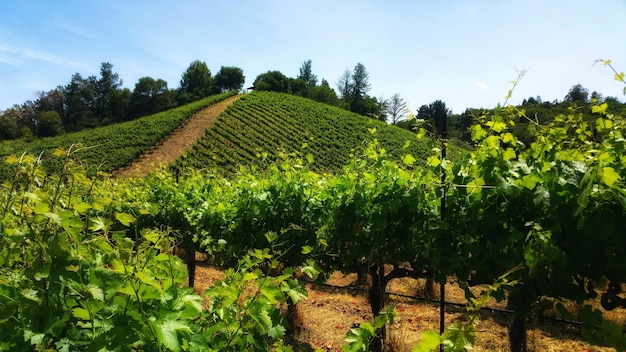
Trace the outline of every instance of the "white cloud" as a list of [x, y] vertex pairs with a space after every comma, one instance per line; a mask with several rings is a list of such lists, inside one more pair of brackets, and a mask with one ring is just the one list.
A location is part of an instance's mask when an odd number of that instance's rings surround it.
[[82, 68], [89, 67], [89, 65], [79, 62], [73, 60], [69, 60], [53, 54], [43, 51], [26, 48], [20, 48], [1, 42], [0, 43], [0, 63], [16, 66], [27, 60], [33, 60], [46, 62], [55, 64]]
[[477, 89], [482, 90], [486, 90], [488, 89], [488, 85], [484, 82], [480, 81], [476, 81], [474, 84]]
[[11, 46], [10, 46], [5, 43], [0, 42], [0, 63], [2, 63], [12, 65], [17, 65], [21, 62], [15, 57], [16, 52], [17, 53], [16, 49]]

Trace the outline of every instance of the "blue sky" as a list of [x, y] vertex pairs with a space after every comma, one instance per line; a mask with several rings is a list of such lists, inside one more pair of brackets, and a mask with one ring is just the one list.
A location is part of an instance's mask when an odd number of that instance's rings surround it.
[[0, 1], [0, 110], [36, 98], [38, 92], [67, 84], [73, 74], [98, 75], [101, 62], [109, 61], [131, 91], [141, 76], [165, 79], [171, 89], [178, 87], [181, 75], [193, 60], [205, 61], [214, 75], [222, 65], [243, 68], [247, 87], [261, 73], [276, 69], [294, 78], [304, 60], [312, 60], [313, 73], [329, 82], [333, 88], [343, 72], [361, 62], [370, 74], [371, 96], [388, 97], [397, 92], [407, 100], [413, 112], [420, 106], [441, 98], [457, 114], [469, 107], [492, 107], [503, 101], [517, 70], [528, 69], [510, 101], [517, 104], [524, 98], [539, 95], [544, 101], [561, 100], [572, 86], [579, 83], [606, 96], [616, 96], [623, 101], [622, 88], [608, 68], [593, 64], [595, 59], [611, 59], [618, 70], [626, 72], [626, 0], [575, 1], [523, 0], [372, 1], [364, 0], [268, 1], [254, 0], [229, 1], [83, 0], [45, 1]]

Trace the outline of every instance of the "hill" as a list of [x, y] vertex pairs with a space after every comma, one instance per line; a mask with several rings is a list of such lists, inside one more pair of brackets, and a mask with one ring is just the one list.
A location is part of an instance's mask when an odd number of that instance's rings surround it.
[[[169, 163], [172, 167], [180, 169], [188, 167], [212, 170], [224, 175], [234, 174], [242, 167], [263, 169], [285, 158], [300, 157], [307, 160], [310, 169], [320, 172], [338, 172], [348, 162], [353, 154], [363, 153], [368, 145], [375, 143], [386, 152], [391, 159], [399, 160], [409, 153], [421, 164], [431, 148], [420, 142], [412, 132], [338, 108], [293, 95], [269, 92], [255, 92], [242, 96], [229, 106], [216, 120], [214, 115], [219, 114], [219, 109], [211, 114], [210, 123], [196, 128], [195, 133], [179, 133], [191, 121], [212, 106], [235, 93], [227, 93], [214, 96], [174, 109], [128, 122], [120, 123], [55, 137], [37, 139], [31, 142], [21, 141], [0, 141], [0, 157], [25, 153], [43, 157], [42, 161], [49, 173], [59, 171], [60, 159], [49, 157], [56, 148], [67, 150], [72, 147], [72, 157], [92, 167], [92, 175], [97, 167], [99, 171], [111, 172], [120, 177], [132, 175], [144, 175], [161, 163]], [[0, 168], [0, 178], [5, 178], [12, 173], [9, 166], [2, 164]]]
[[351, 153], [357, 153], [376, 140], [388, 153], [391, 158], [398, 159], [409, 153], [418, 160], [422, 160], [428, 150], [424, 144], [418, 141], [414, 133], [403, 129], [331, 106], [293, 95], [269, 92], [255, 92], [244, 96], [228, 107], [203, 137], [199, 139], [187, 153], [177, 161], [176, 167], [209, 168], [225, 174], [237, 172], [241, 166], [251, 166], [263, 169], [277, 161], [285, 154], [294, 154], [303, 158], [312, 159], [311, 168], [316, 171], [333, 172], [340, 170], [349, 161]]
[[[60, 159], [49, 157], [56, 148], [67, 150], [74, 145], [72, 157], [91, 167], [97, 167], [102, 171], [109, 172], [128, 165], [146, 151], [159, 143], [188, 120], [195, 113], [236, 93], [231, 92], [211, 96], [183, 106], [140, 118], [135, 120], [53, 137], [36, 139], [30, 142], [21, 140], [17, 141], [0, 141], [0, 158], [4, 159], [8, 155], [20, 156], [24, 153], [39, 156], [47, 171], [52, 172], [58, 171], [60, 166]], [[5, 179], [13, 174], [9, 167], [4, 163], [0, 163], [0, 179]]]

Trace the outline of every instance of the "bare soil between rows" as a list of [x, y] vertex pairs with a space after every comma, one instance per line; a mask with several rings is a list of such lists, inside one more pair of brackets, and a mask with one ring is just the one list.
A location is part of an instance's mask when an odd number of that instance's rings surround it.
[[146, 177], [150, 172], [155, 172], [160, 168], [173, 162], [177, 159], [188, 149], [192, 146], [194, 142], [205, 134], [207, 129], [213, 125], [219, 116], [228, 106], [241, 97], [241, 95], [236, 95], [209, 106], [196, 113], [192, 116], [175, 131], [167, 137], [158, 145], [147, 151], [136, 159], [132, 164], [113, 173], [115, 178]]
[[[342, 340], [353, 325], [373, 319], [364, 287], [355, 286], [358, 275], [335, 273], [327, 280], [327, 284], [338, 287], [305, 283], [308, 296], [297, 304], [296, 336], [292, 336], [295, 351], [341, 351], [341, 346], [347, 344]], [[430, 330], [439, 331], [439, 304], [407, 298], [401, 296], [424, 297], [425, 280], [404, 278], [392, 280], [386, 290], [397, 295], [388, 295], [386, 304], [394, 306], [397, 314], [394, 324], [388, 328], [387, 351], [409, 351], [418, 344], [424, 331]], [[582, 339], [580, 329], [575, 325], [543, 319], [533, 319], [527, 324], [528, 344], [528, 351], [566, 351], [595, 352], [616, 351], [612, 348], [592, 345]], [[508, 327], [513, 319], [510, 314], [497, 312], [483, 311], [476, 326], [476, 342], [473, 351], [509, 351]], [[197, 262], [195, 277], [195, 288], [200, 294], [217, 281], [223, 279], [223, 273], [220, 268], [203, 262]], [[465, 303], [464, 293], [455, 283], [447, 283], [446, 288], [446, 301], [450, 302]], [[448, 304], [445, 308], [447, 325], [466, 316], [465, 308]], [[622, 323], [626, 322], [626, 310], [617, 309], [606, 315], [611, 320]], [[506, 303], [491, 300], [487, 306], [494, 308], [503, 309]]]

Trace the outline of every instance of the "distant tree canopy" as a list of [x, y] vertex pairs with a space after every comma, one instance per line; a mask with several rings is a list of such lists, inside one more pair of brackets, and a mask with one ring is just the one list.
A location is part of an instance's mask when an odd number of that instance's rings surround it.
[[207, 66], [204, 62], [198, 60], [194, 60], [183, 74], [180, 82], [180, 86], [178, 90], [177, 99], [178, 104], [181, 105], [204, 98], [211, 95], [212, 85], [212, 78], [211, 73]]
[[[213, 82], [210, 71], [205, 63], [195, 60], [182, 75], [181, 86], [176, 90], [169, 89], [166, 80], [143, 77], [138, 80], [133, 91], [122, 87], [123, 80], [113, 70], [113, 65], [107, 62], [102, 63], [99, 76], [84, 77], [79, 73], [74, 74], [67, 85], [58, 87], [46, 92], [40, 92], [36, 100], [18, 104], [4, 111], [0, 111], [0, 140], [52, 136], [66, 132], [72, 132], [127, 120], [154, 113], [211, 95]], [[240, 68], [223, 66], [216, 77], [218, 90], [242, 89], [245, 78]]]
[[170, 92], [168, 88], [167, 82], [161, 79], [156, 80], [150, 77], [141, 77], [136, 84], [130, 100], [128, 115], [132, 119], [162, 111], [166, 109], [170, 106]]
[[581, 103], [583, 104], [588, 102], [589, 100], [589, 91], [580, 84], [576, 84], [571, 88], [566, 96], [565, 95], [564, 101], [568, 102], [577, 103]]
[[396, 93], [387, 99], [386, 106], [386, 110], [388, 117], [390, 123], [395, 125], [400, 121], [406, 118], [407, 112], [407, 104], [405, 100], [401, 97], [399, 93]]
[[[140, 77], [132, 91], [122, 87], [123, 83], [110, 62], [102, 62], [98, 76], [83, 77], [79, 72], [72, 75], [68, 84], [40, 93], [35, 101], [27, 101], [0, 112], [0, 140], [50, 136], [120, 122], [155, 113], [217, 93], [232, 90], [241, 90], [245, 81], [242, 68], [223, 65], [214, 77], [204, 62], [195, 59], [181, 75], [180, 86], [176, 89], [170, 89], [164, 80], [150, 77]], [[406, 120], [407, 104], [398, 92], [387, 99], [368, 96], [370, 89], [369, 74], [362, 63], [358, 63], [352, 70], [346, 69], [337, 81], [336, 90], [331, 88], [327, 80], [318, 78], [314, 73], [311, 59], [301, 63], [297, 77], [290, 79], [279, 71], [266, 71], [255, 78], [254, 87], [259, 90], [269, 90], [302, 96], [316, 101], [343, 108], [365, 116], [395, 124], [400, 127], [411, 129], [415, 128], [415, 120]], [[604, 97], [596, 91], [591, 92], [577, 83], [566, 94], [563, 101], [543, 101], [540, 96], [524, 99], [522, 105], [526, 114], [539, 124], [545, 124], [558, 115], [571, 113], [570, 106], [587, 107], [591, 103], [607, 103], [607, 113], [626, 114], [626, 105], [613, 96]], [[461, 114], [452, 114], [443, 101], [437, 100], [429, 104], [422, 105], [417, 111], [416, 118], [425, 120], [427, 128], [434, 132], [441, 131], [444, 115], [448, 120], [448, 136], [469, 141], [471, 135], [467, 129], [484, 110], [468, 109]], [[528, 121], [522, 120], [510, 130], [524, 143], [531, 143]], [[577, 109], [578, 113], [583, 113], [590, 123], [595, 123], [595, 117], [585, 109]]]
[[317, 84], [317, 76], [313, 74], [312, 69], [312, 61], [307, 59], [301, 66], [299, 70], [299, 74], [291, 85], [291, 89], [293, 94], [309, 97], [312, 93]]
[[444, 121], [450, 118], [451, 114], [451, 110], [447, 108], [445, 103], [441, 100], [437, 100], [427, 105], [423, 105], [418, 109], [417, 114], [417, 118], [422, 119], [429, 125], [433, 127], [431, 129], [433, 133], [441, 133], [444, 129]]
[[222, 66], [219, 72], [215, 75], [213, 83], [215, 93], [219, 93], [234, 90], [238, 91], [242, 89], [245, 82], [245, 77], [241, 68], [235, 67], [228, 67]]
[[322, 79], [320, 86], [316, 86], [309, 91], [308, 97], [316, 101], [324, 103], [335, 106], [338, 106], [339, 102], [339, 99], [334, 89], [330, 87], [328, 82], [324, 79]]
[[380, 102], [375, 98], [367, 95], [371, 87], [369, 81], [369, 74], [363, 64], [358, 63], [351, 73], [347, 68], [337, 81], [337, 87], [340, 93], [340, 106], [351, 111], [362, 115], [369, 116], [379, 119], [381, 118], [381, 112], [386, 113], [384, 108], [380, 108], [386, 103]]
[[60, 116], [57, 111], [52, 110], [47, 111], [43, 111], [39, 112], [37, 118], [38, 118], [37, 131], [37, 135], [44, 137], [59, 135], [63, 132], [63, 124]]
[[279, 71], [268, 71], [265, 73], [263, 73], [257, 76], [253, 84], [254, 88], [261, 91], [268, 91], [281, 92], [285, 93], [289, 92], [289, 79], [283, 74]]
[[113, 65], [105, 61], [101, 66], [99, 79], [95, 80], [95, 101], [96, 105], [95, 114], [98, 121], [101, 122], [107, 119], [111, 119], [113, 106], [118, 102], [114, 99], [118, 97], [113, 93], [121, 87], [123, 83], [118, 74], [112, 71]]

